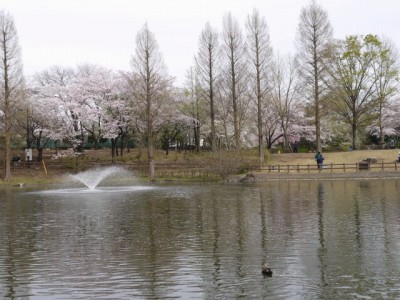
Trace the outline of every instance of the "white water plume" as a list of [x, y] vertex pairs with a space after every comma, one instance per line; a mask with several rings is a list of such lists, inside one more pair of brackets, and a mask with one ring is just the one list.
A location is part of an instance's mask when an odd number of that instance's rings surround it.
[[120, 176], [121, 178], [126, 176], [128, 172], [122, 168], [114, 166], [110, 166], [112, 167], [100, 168], [90, 169], [86, 171], [78, 173], [79, 174], [70, 175], [71, 178], [82, 183], [90, 190], [95, 190], [98, 185], [105, 179], [111, 177], [115, 177]]

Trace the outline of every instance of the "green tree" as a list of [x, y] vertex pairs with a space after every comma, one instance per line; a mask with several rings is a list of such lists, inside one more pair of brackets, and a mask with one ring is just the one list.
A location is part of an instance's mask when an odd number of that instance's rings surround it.
[[351, 127], [352, 149], [357, 149], [357, 136], [358, 130], [370, 124], [377, 110], [378, 101], [376, 84], [380, 78], [379, 74], [374, 72], [374, 64], [383, 53], [382, 44], [378, 37], [372, 35], [360, 36], [352, 35], [343, 40], [337, 41], [330, 52], [332, 67], [330, 72], [331, 80], [329, 85], [333, 94], [332, 107], [341, 119]]

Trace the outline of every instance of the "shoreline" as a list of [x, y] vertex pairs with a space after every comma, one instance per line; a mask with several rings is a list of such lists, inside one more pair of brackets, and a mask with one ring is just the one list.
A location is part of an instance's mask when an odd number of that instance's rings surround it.
[[267, 173], [259, 173], [255, 172], [244, 175], [235, 175], [228, 178], [228, 181], [237, 181], [242, 183], [263, 182], [269, 181], [292, 180], [300, 181], [302, 180], [306, 181], [311, 180], [315, 181], [322, 180], [364, 180], [391, 179], [400, 179], [400, 172], [378, 172], [362, 171], [364, 172], [340, 173], [305, 173], [301, 174]]
[[[383, 171], [379, 172], [365, 171], [342, 173], [326, 173], [322, 172], [302, 173], [286, 173], [282, 172], [278, 173], [252, 172], [245, 174], [235, 175], [231, 175], [224, 179], [218, 181], [216, 182], [245, 183], [251, 183], [273, 181], [316, 181], [321, 180], [325, 181], [330, 180], [366, 180], [389, 179], [400, 179], [400, 171]], [[11, 181], [0, 180], [0, 187], [8, 188], [15, 187], [19, 188], [24, 187], [51, 185], [59, 185], [64, 183], [65, 178], [70, 172], [61, 172], [57, 174], [40, 175], [38, 174], [21, 174], [12, 176]], [[195, 177], [191, 179], [171, 178], [156, 178], [155, 182], [165, 183], [168, 182], [174, 183], [183, 182], [199, 182], [203, 183], [216, 181], [206, 181], [204, 179]], [[147, 178], [140, 178], [141, 183], [152, 182]]]

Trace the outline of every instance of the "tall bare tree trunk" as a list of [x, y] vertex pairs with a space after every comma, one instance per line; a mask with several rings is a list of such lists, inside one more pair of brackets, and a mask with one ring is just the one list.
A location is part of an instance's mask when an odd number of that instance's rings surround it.
[[352, 125], [352, 147], [353, 149], [357, 149], [357, 142], [356, 144], [357, 136], [357, 127], [356, 122], [353, 122]]
[[217, 141], [215, 119], [216, 117], [215, 88], [217, 77], [219, 43], [218, 42], [218, 33], [212, 29], [209, 23], [206, 23], [205, 27], [201, 33], [199, 40], [199, 48], [196, 60], [197, 65], [199, 69], [199, 75], [200, 83], [203, 87], [205, 96], [209, 103], [210, 117], [210, 128], [211, 148], [212, 152], [217, 152]]
[[8, 75], [9, 71], [9, 59], [8, 55], [9, 49], [9, 45], [7, 44], [8, 36], [8, 32], [4, 30], [1, 31], [2, 36], [2, 46], [3, 58], [2, 63], [4, 78], [4, 104], [3, 108], [4, 116], [4, 125], [5, 133], [4, 131], [5, 145], [5, 171], [4, 180], [8, 182], [11, 178], [11, 145], [10, 122], [10, 96], [9, 77]]
[[8, 14], [3, 11], [0, 11], [0, 57], [1, 61], [0, 66], [0, 86], [4, 87], [0, 95], [4, 95], [0, 99], [0, 103], [4, 118], [4, 122], [3, 126], [4, 134], [5, 160], [5, 169], [4, 180], [8, 182], [11, 178], [11, 149], [12, 123], [17, 116], [14, 113], [14, 107], [21, 92], [23, 87], [23, 80], [22, 67], [17, 32], [15, 27], [13, 18]]
[[163, 123], [167, 121], [163, 116], [163, 112], [172, 104], [166, 101], [170, 98], [168, 93], [172, 88], [170, 79], [166, 73], [166, 68], [153, 33], [149, 31], [146, 23], [136, 36], [136, 46], [135, 55], [132, 61], [134, 69], [132, 84], [134, 100], [139, 110], [136, 114], [140, 116], [138, 122], [142, 124], [142, 129], [148, 144], [148, 158], [148, 175], [151, 181], [155, 179], [155, 165], [154, 161], [155, 141], [157, 133], [160, 129]]
[[320, 109], [320, 100], [319, 81], [318, 74], [317, 57], [315, 41], [314, 42], [314, 99], [315, 119], [316, 141], [316, 149], [317, 153], [322, 151], [321, 138], [321, 130]]
[[386, 102], [381, 100], [383, 99], [378, 99], [380, 100], [379, 109], [378, 123], [379, 133], [380, 142], [378, 143], [383, 146], [385, 142], [384, 127], [382, 117], [383, 119], [383, 104]]
[[155, 175], [154, 156], [154, 137], [150, 134], [148, 138], [148, 175], [151, 180], [153, 180], [155, 179]]
[[312, 0], [308, 6], [302, 8], [300, 16], [300, 20], [297, 37], [298, 49], [298, 56], [300, 76], [304, 81], [307, 92], [305, 96], [310, 98], [309, 105], [313, 108], [314, 112], [316, 150], [320, 152], [322, 147], [321, 138], [321, 102], [323, 90], [322, 87], [323, 83], [323, 79], [326, 74], [326, 66], [324, 62], [324, 57], [323, 52], [326, 46], [333, 38], [333, 31], [328, 18], [327, 12], [314, 0]]
[[242, 147], [241, 134], [242, 129], [241, 125], [243, 121], [245, 113], [243, 94], [240, 90], [243, 83], [246, 70], [244, 62], [244, 43], [242, 33], [238, 24], [237, 20], [234, 19], [230, 13], [224, 16], [223, 31], [225, 61], [226, 61], [224, 69], [225, 76], [224, 79], [227, 91], [226, 96], [231, 101], [232, 109], [233, 127], [234, 135], [235, 149], [239, 151]]
[[268, 27], [264, 17], [260, 17], [258, 9], [254, 9], [252, 15], [247, 17], [246, 25], [247, 31], [247, 41], [249, 49], [248, 53], [252, 67], [250, 71], [250, 77], [254, 82], [257, 113], [258, 148], [258, 153], [261, 167], [265, 164], [264, 151], [264, 134], [263, 130], [264, 124], [264, 117], [265, 113], [262, 106], [266, 106], [266, 95], [269, 89], [267, 83], [268, 77], [267, 75], [270, 61], [272, 54], [272, 48], [270, 44], [270, 39]]

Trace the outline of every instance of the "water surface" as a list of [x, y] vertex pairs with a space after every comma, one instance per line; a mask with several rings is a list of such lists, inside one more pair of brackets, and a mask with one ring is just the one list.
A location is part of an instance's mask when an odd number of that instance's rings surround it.
[[[273, 182], [256, 185], [201, 185], [132, 187], [126, 188], [102, 188], [98, 191], [58, 190], [29, 191], [23, 190], [0, 190], [0, 298], [11, 299], [282, 299], [390, 299], [400, 298], [400, 180], [317, 181]], [[259, 268], [265, 260], [274, 271], [273, 277], [263, 277]]]

